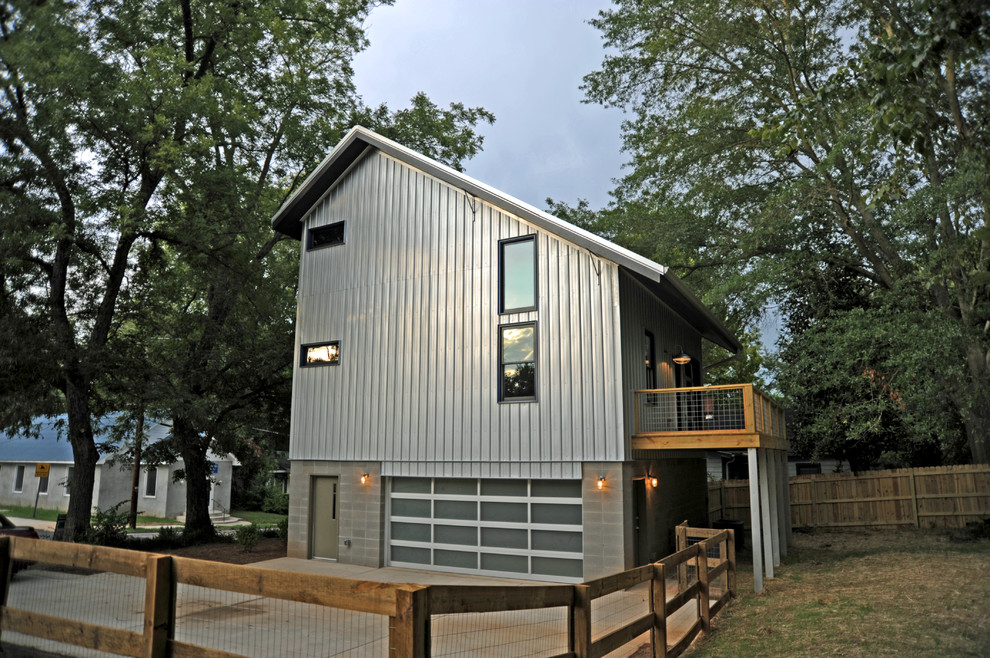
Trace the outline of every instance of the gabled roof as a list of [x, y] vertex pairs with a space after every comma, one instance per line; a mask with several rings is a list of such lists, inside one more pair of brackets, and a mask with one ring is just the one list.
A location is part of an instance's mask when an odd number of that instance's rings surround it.
[[[38, 430], [38, 437], [15, 434], [0, 433], [0, 462], [30, 463], [32, 462], [73, 464], [74, 460], [71, 445], [65, 435], [67, 424], [67, 416], [63, 414], [58, 416], [35, 419]], [[114, 416], [108, 416], [100, 420], [100, 427], [94, 428], [95, 432], [94, 440], [98, 447], [100, 454], [99, 463], [103, 463], [113, 453], [109, 450], [101, 447], [111, 441], [108, 430]], [[170, 434], [171, 428], [164, 424], [152, 421], [147, 424], [146, 434], [149, 444], [163, 439]]]
[[656, 295], [670, 304], [707, 339], [736, 353], [740, 348], [738, 340], [680, 280], [665, 267], [491, 187], [466, 175], [360, 126], [352, 129], [280, 208], [273, 218], [273, 229], [296, 239], [302, 238], [302, 221], [333, 184], [345, 175], [352, 165], [374, 148], [492, 205], [518, 217], [524, 221], [558, 236], [626, 269]]

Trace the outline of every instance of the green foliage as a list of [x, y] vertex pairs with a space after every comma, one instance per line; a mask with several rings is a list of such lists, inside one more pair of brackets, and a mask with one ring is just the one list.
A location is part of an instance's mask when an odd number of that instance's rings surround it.
[[182, 545], [183, 540], [181, 531], [172, 526], [161, 526], [156, 534], [155, 541], [158, 546], [165, 548], [177, 547]]
[[278, 530], [278, 537], [284, 541], [288, 541], [288, 520], [287, 518], [280, 521], [277, 526]]
[[127, 541], [128, 514], [120, 510], [121, 506], [128, 505], [129, 501], [122, 501], [113, 506], [103, 509], [98, 509], [93, 516], [92, 525], [88, 537], [88, 542], [94, 544], [102, 546], [119, 547], [125, 545]]
[[264, 488], [264, 494], [262, 502], [262, 511], [275, 514], [288, 514], [289, 497], [288, 493], [284, 492], [274, 482]]
[[[895, 445], [908, 428], [907, 448], [884, 448], [868, 459], [919, 460], [918, 443], [942, 448], [926, 459], [954, 462], [963, 435], [973, 460], [986, 461], [990, 442], [990, 244], [984, 234], [990, 195], [990, 124], [983, 120], [990, 102], [988, 46], [990, 42], [990, 13], [987, 1], [939, 3], [818, 0], [800, 5], [674, 0], [620, 1], [593, 21], [610, 49], [601, 69], [584, 78], [588, 100], [627, 109], [631, 118], [624, 126], [624, 144], [631, 161], [609, 208], [589, 217], [580, 206], [571, 211], [585, 226], [674, 268], [737, 331], [753, 326], [770, 304], [796, 314], [783, 338], [781, 358], [774, 362], [780, 391], [809, 415], [797, 428], [800, 440], [840, 448], [823, 430], [837, 418], [829, 395], [841, 396], [849, 442]], [[933, 351], [916, 322], [928, 322], [944, 341], [937, 350], [951, 377], [920, 367]], [[874, 385], [894, 379], [905, 404], [880, 404]], [[937, 400], [937, 420], [927, 422], [920, 411], [924, 400]], [[877, 345], [861, 340], [858, 328], [883, 330]], [[834, 353], [840, 344], [859, 353], [855, 364]], [[810, 314], [794, 308], [810, 290]], [[816, 363], [832, 365], [824, 381]], [[870, 386], [862, 380], [862, 372], [875, 373]], [[932, 387], [942, 387], [946, 394], [931, 397]], [[745, 365], [739, 375], [755, 374]]]
[[239, 526], [235, 531], [235, 536], [237, 543], [241, 546], [244, 551], [249, 552], [255, 548], [260, 538], [259, 528], [254, 524], [243, 526]]

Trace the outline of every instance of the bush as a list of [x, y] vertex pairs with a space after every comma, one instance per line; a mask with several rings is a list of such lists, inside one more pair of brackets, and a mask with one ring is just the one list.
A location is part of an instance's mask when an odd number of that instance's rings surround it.
[[235, 531], [235, 539], [245, 552], [250, 552], [255, 548], [259, 540], [260, 536], [258, 527], [254, 524], [244, 526], [239, 526]]
[[170, 526], [162, 526], [159, 529], [155, 538], [155, 545], [165, 548], [171, 548], [181, 546], [183, 543], [182, 533], [174, 527]]
[[278, 530], [278, 537], [284, 541], [287, 541], [288, 537], [288, 520], [287, 518], [280, 521], [277, 526]]
[[270, 513], [281, 514], [288, 514], [289, 495], [283, 492], [275, 485], [265, 487], [263, 495], [262, 506], [262, 511]]
[[129, 501], [122, 501], [104, 510], [97, 509], [91, 521], [91, 528], [87, 539], [89, 543], [103, 546], [116, 547], [123, 546], [127, 540], [126, 528], [129, 522], [129, 514], [121, 511], [120, 507], [125, 504], [129, 504]]

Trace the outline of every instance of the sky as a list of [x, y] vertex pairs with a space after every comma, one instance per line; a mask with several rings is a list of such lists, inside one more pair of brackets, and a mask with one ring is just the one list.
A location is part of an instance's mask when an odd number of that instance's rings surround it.
[[573, 204], [584, 198], [596, 209], [608, 203], [612, 180], [620, 175], [623, 161], [620, 136], [621, 110], [583, 103], [582, 76], [600, 67], [604, 52], [599, 32], [586, 22], [611, 3], [606, 0], [396, 0], [394, 5], [373, 9], [365, 25], [371, 46], [354, 59], [356, 86], [367, 105], [387, 104], [394, 110], [407, 106], [413, 95], [422, 90], [441, 108], [458, 101], [469, 107], [483, 107], [495, 115], [496, 123], [479, 127], [484, 137], [483, 151], [464, 164], [466, 174], [544, 210], [547, 197]]

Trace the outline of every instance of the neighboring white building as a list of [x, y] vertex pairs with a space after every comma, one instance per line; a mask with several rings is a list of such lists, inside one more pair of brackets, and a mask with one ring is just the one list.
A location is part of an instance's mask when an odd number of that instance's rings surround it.
[[[707, 524], [707, 474], [704, 450], [633, 450], [634, 390], [700, 385], [703, 338], [736, 352], [739, 342], [666, 268], [526, 204], [363, 128], [354, 128], [278, 212], [273, 221], [276, 230], [301, 241], [290, 450], [289, 555], [378, 566], [389, 565], [547, 580], [578, 581], [620, 571], [673, 552], [672, 527], [686, 519], [695, 526]], [[671, 358], [685, 352], [694, 358], [688, 365], [675, 365]]]
[[[69, 500], [69, 483], [74, 465], [71, 445], [58, 429], [58, 425], [64, 425], [64, 417], [39, 420], [39, 438], [0, 433], [0, 505], [34, 506], [36, 500], [39, 508], [67, 511]], [[173, 482], [174, 471], [184, 468], [181, 460], [176, 463], [149, 468], [142, 463], [139, 485], [139, 513], [166, 518], [175, 518], [185, 514], [185, 482]], [[102, 452], [96, 468], [92, 505], [94, 509], [106, 509], [124, 501], [120, 511], [128, 512], [131, 495], [133, 464], [123, 460], [118, 465], [109, 462], [113, 455]], [[210, 455], [215, 470], [210, 509], [229, 512], [233, 457], [220, 458]], [[152, 421], [146, 431], [148, 444], [162, 440], [171, 433], [170, 426]], [[36, 465], [40, 463], [50, 464], [48, 478], [36, 478]], [[98, 432], [95, 441], [97, 445], [110, 441], [105, 432]]]
[[[708, 476], [710, 481], [734, 479], [748, 479], [748, 463], [745, 451], [709, 451], [706, 456]], [[786, 464], [788, 477], [804, 475], [850, 472], [850, 464], [846, 461], [828, 458], [817, 460], [799, 458], [792, 455], [788, 455]]]

